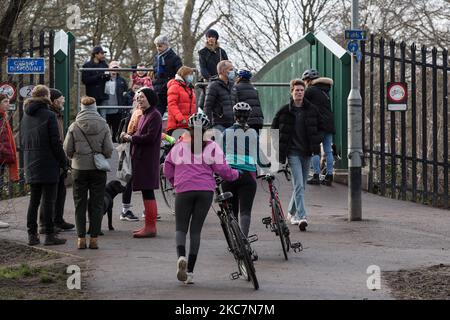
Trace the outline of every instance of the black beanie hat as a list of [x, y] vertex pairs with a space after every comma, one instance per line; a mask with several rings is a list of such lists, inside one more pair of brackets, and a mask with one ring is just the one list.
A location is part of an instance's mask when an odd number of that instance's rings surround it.
[[50, 88], [50, 99], [52, 102], [57, 99], [61, 97], [63, 94], [58, 89]]
[[153, 90], [150, 88], [145, 87], [139, 90], [141, 91], [146, 97], [151, 107], [152, 106], [156, 106], [158, 102], [158, 97], [154, 90]]
[[219, 39], [219, 35], [217, 31], [213, 29], [209, 29], [206, 34], [207, 39], [209, 37], [213, 37], [217, 39], [217, 40]]

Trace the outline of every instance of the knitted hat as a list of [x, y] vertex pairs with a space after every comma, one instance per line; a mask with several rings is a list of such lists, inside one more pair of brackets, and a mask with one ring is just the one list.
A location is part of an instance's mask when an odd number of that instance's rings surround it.
[[53, 102], [57, 99], [61, 97], [62, 95], [61, 91], [57, 90], [59, 89], [50, 88], [50, 100]]
[[217, 40], [219, 39], [219, 35], [217, 31], [213, 29], [209, 29], [206, 33], [206, 38], [211, 37], [217, 38], [215, 39]]
[[139, 90], [139, 91], [143, 93], [146, 97], [151, 107], [152, 106], [156, 106], [158, 102], [158, 97], [156, 93], [151, 88], [145, 87]]

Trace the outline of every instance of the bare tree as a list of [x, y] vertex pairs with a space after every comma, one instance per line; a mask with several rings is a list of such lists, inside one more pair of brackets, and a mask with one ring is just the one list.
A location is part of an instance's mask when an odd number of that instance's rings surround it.
[[29, 0], [11, 0], [6, 8], [6, 2], [3, 2], [1, 9], [2, 15], [0, 21], [0, 58], [4, 55], [12, 32], [20, 14]]

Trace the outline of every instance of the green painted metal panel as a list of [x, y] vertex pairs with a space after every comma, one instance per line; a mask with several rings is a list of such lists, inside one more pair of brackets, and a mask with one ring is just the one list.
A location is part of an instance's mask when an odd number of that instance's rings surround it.
[[[332, 101], [332, 106], [335, 117], [335, 124], [337, 132], [334, 138], [338, 151], [343, 159], [340, 164], [336, 164], [336, 168], [347, 169], [347, 100], [350, 90], [350, 78], [351, 74], [350, 63], [350, 56], [343, 48], [339, 46], [330, 38], [320, 31], [317, 35], [309, 33], [275, 57], [262, 68], [254, 77], [253, 82], [257, 84], [260, 83], [289, 83], [292, 79], [301, 77], [305, 69], [314, 68], [318, 70], [322, 76], [331, 78], [335, 83], [330, 94]], [[258, 87], [266, 124], [270, 124], [274, 116], [279, 109], [289, 101], [290, 97], [289, 86], [284, 87]]]

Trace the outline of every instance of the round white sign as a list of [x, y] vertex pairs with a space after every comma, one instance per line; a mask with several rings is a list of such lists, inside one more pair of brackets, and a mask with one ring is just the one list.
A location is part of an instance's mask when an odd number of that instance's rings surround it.
[[406, 95], [406, 91], [404, 87], [401, 85], [395, 85], [390, 88], [389, 93], [390, 98], [394, 101], [403, 101]]

